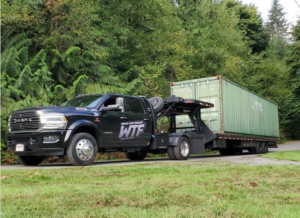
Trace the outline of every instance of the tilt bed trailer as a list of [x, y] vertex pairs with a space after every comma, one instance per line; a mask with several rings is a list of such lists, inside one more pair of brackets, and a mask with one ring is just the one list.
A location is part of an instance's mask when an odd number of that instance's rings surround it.
[[[170, 158], [174, 160], [187, 160], [190, 154], [197, 154], [204, 153], [205, 139], [210, 136], [205, 136], [202, 132], [207, 129], [201, 119], [201, 109], [213, 107], [212, 103], [191, 99], [185, 99], [171, 96], [164, 101], [159, 97], [147, 98], [113, 94], [96, 94], [94, 95], [81, 95], [64, 103], [60, 106], [30, 108], [13, 112], [9, 118], [9, 132], [7, 136], [7, 147], [16, 154], [19, 162], [25, 165], [38, 165], [49, 155], [66, 156], [73, 165], [87, 165], [92, 164], [98, 152], [126, 152], [127, 159], [134, 160], [143, 160], [148, 153], [158, 154], [167, 152]], [[187, 115], [191, 122], [192, 131], [184, 132], [177, 132], [182, 130], [176, 126], [176, 116]], [[164, 119], [168, 122], [159, 132], [159, 122]]]
[[[201, 120], [203, 128], [201, 132], [205, 137], [205, 148], [219, 151], [221, 155], [227, 155], [240, 153], [244, 150], [248, 150], [252, 154], [267, 153], [269, 147], [277, 148], [276, 142], [279, 138], [278, 106], [264, 98], [221, 76], [210, 77], [171, 83], [171, 94], [185, 98], [190, 98], [210, 102], [215, 105], [209, 109], [202, 111]], [[186, 131], [185, 127], [189, 126], [190, 122], [187, 116], [182, 116], [177, 118], [176, 125]]]

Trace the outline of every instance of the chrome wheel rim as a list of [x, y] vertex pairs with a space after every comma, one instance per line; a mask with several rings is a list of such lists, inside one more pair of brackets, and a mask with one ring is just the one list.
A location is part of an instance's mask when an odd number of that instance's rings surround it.
[[184, 157], [188, 156], [189, 152], [189, 146], [187, 142], [186, 141], [182, 141], [180, 147], [180, 151], [183, 157], [184, 155]]
[[93, 156], [94, 150], [92, 143], [87, 139], [80, 139], [76, 145], [76, 153], [78, 158], [82, 160], [88, 160]]

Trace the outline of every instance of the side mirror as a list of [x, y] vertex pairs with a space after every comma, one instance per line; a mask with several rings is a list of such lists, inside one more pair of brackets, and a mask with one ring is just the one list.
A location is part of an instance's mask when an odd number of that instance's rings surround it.
[[115, 104], [113, 105], [109, 105], [105, 107], [104, 106], [99, 110], [102, 111], [115, 111], [119, 109], [119, 105]]

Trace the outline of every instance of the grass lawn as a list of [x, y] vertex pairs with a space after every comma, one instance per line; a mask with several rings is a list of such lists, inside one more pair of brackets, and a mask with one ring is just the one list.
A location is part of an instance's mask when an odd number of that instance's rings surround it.
[[85, 218], [108, 217], [118, 218], [127, 217], [161, 217], [166, 218], [189, 217], [277, 217], [284, 218], [299, 217], [300, 211], [300, 170], [299, 166], [286, 165], [282, 166], [251, 166], [239, 164], [234, 164], [206, 162], [178, 162], [172, 163], [158, 163], [117, 166], [76, 167], [59, 169], [2, 170], [1, 179], [1, 214], [3, 218], [30, 217]]
[[298, 151], [291, 151], [275, 152], [269, 153], [261, 155], [261, 157], [270, 158], [272, 158], [282, 160], [299, 161], [300, 161], [300, 150], [296, 150]]

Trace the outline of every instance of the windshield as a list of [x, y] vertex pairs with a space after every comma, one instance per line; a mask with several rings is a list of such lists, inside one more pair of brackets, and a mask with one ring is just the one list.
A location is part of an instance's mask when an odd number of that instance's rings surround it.
[[87, 107], [92, 108], [97, 106], [97, 105], [101, 100], [103, 96], [99, 95], [94, 95], [96, 96], [86, 96], [78, 97], [74, 99], [72, 99], [61, 104], [60, 106], [65, 107]]

